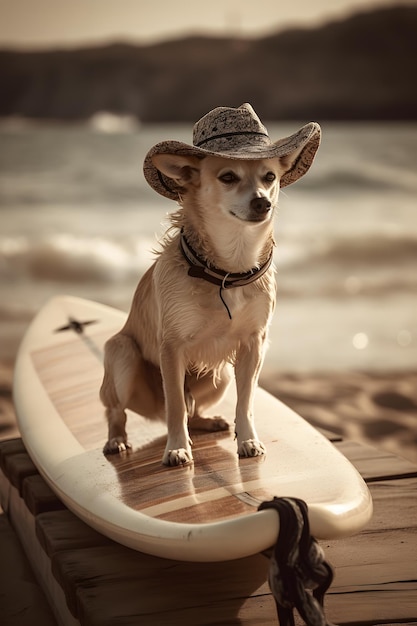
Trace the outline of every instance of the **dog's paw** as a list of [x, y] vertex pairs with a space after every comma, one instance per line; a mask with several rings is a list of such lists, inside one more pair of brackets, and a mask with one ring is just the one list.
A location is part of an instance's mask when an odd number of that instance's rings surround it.
[[266, 449], [263, 443], [256, 439], [250, 439], [240, 443], [238, 447], [238, 453], [241, 458], [262, 456], [266, 454]]
[[212, 431], [221, 431], [228, 430], [229, 428], [229, 424], [223, 417], [219, 416], [214, 416], [206, 419], [208, 419], [208, 426], [207, 430]]
[[224, 418], [220, 416], [207, 417], [197, 416], [193, 416], [189, 421], [189, 425], [190, 429], [195, 430], [201, 430], [209, 432], [214, 432], [228, 430], [229, 428], [229, 424]]
[[107, 441], [103, 449], [103, 453], [106, 455], [116, 454], [121, 453], [127, 451], [131, 449], [131, 444], [124, 439], [126, 438], [120, 437], [115, 437]]
[[168, 450], [166, 451], [163, 457], [163, 464], [171, 467], [185, 465], [190, 464], [193, 460], [191, 451], [184, 448], [178, 448], [180, 449]]

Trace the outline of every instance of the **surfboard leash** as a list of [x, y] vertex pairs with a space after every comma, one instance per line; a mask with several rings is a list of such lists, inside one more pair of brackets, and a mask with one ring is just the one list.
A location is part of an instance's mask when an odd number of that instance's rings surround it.
[[272, 549], [269, 577], [269, 584], [276, 603], [278, 617], [280, 626], [295, 626], [294, 615], [295, 608], [307, 626], [335, 626], [326, 619], [324, 612], [324, 597], [333, 580], [333, 570], [324, 557], [324, 553], [315, 538], [310, 535], [307, 504], [302, 500], [294, 498], [275, 498], [261, 504], [258, 510], [273, 509], [279, 514], [280, 525], [278, 537], [275, 545]]

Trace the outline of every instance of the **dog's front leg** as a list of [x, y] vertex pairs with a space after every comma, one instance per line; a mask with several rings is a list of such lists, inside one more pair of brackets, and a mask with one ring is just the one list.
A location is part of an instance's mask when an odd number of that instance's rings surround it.
[[188, 431], [188, 415], [184, 392], [185, 366], [181, 357], [178, 342], [163, 341], [160, 354], [160, 363], [164, 389], [167, 427], [168, 431], [168, 438], [162, 461], [165, 465], [174, 466], [186, 464], [192, 461], [191, 441]]
[[251, 457], [263, 455], [266, 451], [264, 446], [259, 439], [255, 428], [253, 410], [254, 395], [258, 381], [259, 375], [263, 360], [263, 349], [265, 338], [265, 334], [259, 334], [251, 337], [248, 343], [242, 345], [238, 352], [235, 367], [237, 394], [235, 429], [238, 447], [238, 453], [240, 457]]

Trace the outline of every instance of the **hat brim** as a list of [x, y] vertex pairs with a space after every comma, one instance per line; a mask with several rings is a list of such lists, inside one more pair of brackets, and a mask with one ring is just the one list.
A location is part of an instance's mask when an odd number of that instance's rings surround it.
[[161, 195], [173, 200], [178, 200], [178, 195], [181, 191], [173, 179], [168, 178], [153, 165], [152, 157], [158, 154], [175, 154], [183, 156], [193, 156], [201, 159], [207, 156], [213, 156], [236, 160], [254, 160], [288, 156], [292, 153], [302, 149], [289, 170], [281, 177], [280, 186], [285, 187], [295, 182], [309, 170], [320, 143], [321, 133], [320, 125], [311, 121], [291, 136], [281, 139], [274, 143], [253, 146], [247, 145], [243, 148], [221, 151], [214, 151], [194, 146], [178, 141], [172, 140], [160, 142], [150, 149], [145, 158], [143, 170], [145, 178], [150, 186]]

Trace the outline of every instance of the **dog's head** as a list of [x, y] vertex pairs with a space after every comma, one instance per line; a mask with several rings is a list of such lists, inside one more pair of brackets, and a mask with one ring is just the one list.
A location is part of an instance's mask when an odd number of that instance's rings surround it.
[[280, 185], [280, 178], [291, 166], [293, 157], [249, 160], [241, 160], [211, 156], [200, 157], [169, 154], [157, 154], [152, 157], [153, 164], [166, 176], [174, 180], [181, 189], [184, 207], [198, 207], [204, 211], [208, 211], [214, 216], [219, 215], [248, 224], [258, 224], [271, 220], [277, 205]]

